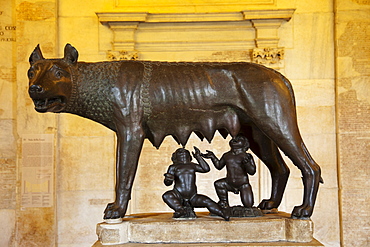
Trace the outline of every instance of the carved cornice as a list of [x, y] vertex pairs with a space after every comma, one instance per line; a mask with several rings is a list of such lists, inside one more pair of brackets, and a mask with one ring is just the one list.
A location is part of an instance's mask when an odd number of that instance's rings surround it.
[[285, 21], [289, 21], [294, 13], [295, 9], [267, 9], [265, 10], [246, 10], [238, 12], [205, 13], [159, 13], [137, 12], [130, 13], [120, 12], [97, 12], [96, 14], [102, 24], [107, 24], [127, 22], [146, 22], [151, 23], [158, 22], [156, 23], [167, 22], [199, 22], [232, 21], [255, 20], [273, 20], [280, 19]]
[[143, 13], [139, 13], [141, 12], [135, 13], [113, 12], [97, 12], [96, 15], [98, 16], [99, 20], [102, 24], [106, 24], [110, 25], [114, 23], [131, 22], [145, 22], [147, 17], [148, 13], [142, 12]]
[[277, 19], [281, 19], [287, 21], [289, 21], [292, 17], [295, 10], [296, 9], [263, 9], [259, 10], [246, 10], [242, 11], [245, 20], [258, 20]]

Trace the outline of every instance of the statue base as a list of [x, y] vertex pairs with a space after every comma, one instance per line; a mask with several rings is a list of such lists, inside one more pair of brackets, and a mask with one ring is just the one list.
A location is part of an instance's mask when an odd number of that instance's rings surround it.
[[[253, 243], [258, 243], [258, 247], [265, 243], [269, 246], [274, 246], [275, 241], [277, 246], [323, 246], [313, 238], [313, 222], [310, 220], [300, 220], [290, 218], [290, 214], [280, 212], [273, 214], [269, 214], [259, 217], [236, 218], [232, 217], [230, 221], [225, 221], [220, 217], [210, 216], [208, 212], [197, 212], [197, 218], [188, 220], [179, 221], [172, 218], [172, 213], [151, 213], [132, 215], [125, 217], [121, 223], [108, 223], [104, 222], [97, 225], [97, 230], [98, 240], [94, 247], [105, 245], [130, 246], [139, 246], [136, 244], [170, 244], [174, 246], [191, 246], [190, 243], [199, 243], [194, 246], [217, 246], [217, 242], [222, 246], [253, 246]], [[287, 245], [280, 245], [284, 243]]]

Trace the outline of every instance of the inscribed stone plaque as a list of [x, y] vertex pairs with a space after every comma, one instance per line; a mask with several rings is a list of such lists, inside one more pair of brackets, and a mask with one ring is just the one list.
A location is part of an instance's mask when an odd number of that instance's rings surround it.
[[22, 186], [21, 190], [22, 198], [22, 207], [51, 207], [53, 202], [54, 178], [54, 156], [53, 152], [54, 146], [54, 135], [50, 134], [33, 135], [29, 134], [23, 136], [22, 141]]

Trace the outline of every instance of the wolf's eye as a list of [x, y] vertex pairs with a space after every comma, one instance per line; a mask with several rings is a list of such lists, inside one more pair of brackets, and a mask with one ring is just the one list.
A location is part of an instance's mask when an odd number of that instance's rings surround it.
[[29, 70], [28, 73], [28, 78], [31, 79], [33, 78], [35, 74], [33, 70]]
[[55, 73], [55, 75], [59, 80], [62, 76], [62, 75], [61, 71], [57, 70]]

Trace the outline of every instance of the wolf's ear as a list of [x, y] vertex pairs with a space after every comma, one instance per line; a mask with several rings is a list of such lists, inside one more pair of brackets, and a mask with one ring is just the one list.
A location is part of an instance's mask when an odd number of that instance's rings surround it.
[[63, 60], [64, 60], [68, 63], [73, 65], [77, 63], [78, 55], [78, 51], [71, 45], [67, 43], [64, 49], [64, 56]]
[[31, 54], [29, 58], [29, 62], [31, 66], [32, 65], [37, 61], [45, 59], [44, 58], [40, 49], [39, 43]]

